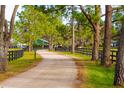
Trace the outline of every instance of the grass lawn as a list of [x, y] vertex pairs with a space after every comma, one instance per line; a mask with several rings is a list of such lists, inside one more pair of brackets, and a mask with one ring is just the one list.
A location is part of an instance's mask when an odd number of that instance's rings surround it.
[[69, 52], [58, 52], [58, 53], [74, 57], [74, 58], [76, 57], [79, 59], [77, 60], [78, 59], [75, 60], [77, 65], [79, 66], [78, 73], [78, 79], [82, 80], [82, 84], [81, 82], [80, 87], [85, 87], [100, 88], [106, 88], [115, 87], [114, 85], [113, 87], [114, 72], [114, 68], [115, 64], [111, 65], [113, 66], [109, 68], [106, 68], [100, 65], [100, 62], [96, 62], [90, 61], [91, 57], [92, 56], [88, 56], [77, 53], [73, 54]]
[[37, 54], [37, 58], [35, 61], [34, 56], [34, 52], [25, 52], [23, 57], [20, 58], [16, 60], [12, 61], [8, 63], [8, 71], [3, 73], [0, 73], [0, 82], [8, 78], [18, 74], [19, 73], [23, 72], [35, 66], [42, 60], [41, 56]]
[[22, 50], [21, 48], [9, 48], [9, 52], [10, 51]]
[[86, 70], [86, 74], [85, 75], [87, 76], [85, 76], [87, 79], [85, 83], [83, 84], [82, 82], [81, 87], [95, 87], [98, 88], [96, 87], [104, 88], [111, 87], [116, 87], [114, 86], [113, 86], [114, 76], [114, 65], [110, 68], [106, 68], [102, 66], [100, 66], [100, 64], [93, 62], [84, 62], [84, 69]]

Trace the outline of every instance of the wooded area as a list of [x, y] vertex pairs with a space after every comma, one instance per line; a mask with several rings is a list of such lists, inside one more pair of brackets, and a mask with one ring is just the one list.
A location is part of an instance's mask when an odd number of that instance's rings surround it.
[[[124, 6], [119, 5], [117, 6], [107, 5], [103, 6], [99, 5], [66, 5], [26, 5], [22, 6], [22, 10], [21, 12], [17, 12], [19, 6], [15, 5], [10, 21], [8, 21], [5, 17], [6, 6], [1, 4], [0, 9], [0, 71], [2, 72], [6, 72], [7, 70], [8, 59], [7, 58], [9, 47], [10, 46], [12, 45], [25, 44], [28, 46], [28, 51], [33, 51], [36, 46], [34, 42], [38, 39], [43, 39], [49, 42], [48, 43], [49, 50], [55, 50], [55, 48], [61, 47], [65, 49], [70, 49], [72, 53], [75, 53], [77, 48], [92, 48], [91, 52], [92, 56], [91, 60], [95, 62], [95, 61], [99, 61], [99, 49], [103, 50], [102, 53], [102, 60], [100, 60], [100, 66], [106, 67], [105, 68], [105, 69], [109, 68], [113, 65], [110, 57], [111, 55], [111, 49], [113, 49], [117, 50], [117, 56], [116, 60], [117, 60], [115, 67], [115, 74], [113, 84], [116, 86], [124, 86]], [[19, 19], [15, 20], [16, 14]], [[105, 11], [103, 12], [102, 8], [105, 8]], [[43, 47], [46, 45], [42, 45], [39, 47]]]

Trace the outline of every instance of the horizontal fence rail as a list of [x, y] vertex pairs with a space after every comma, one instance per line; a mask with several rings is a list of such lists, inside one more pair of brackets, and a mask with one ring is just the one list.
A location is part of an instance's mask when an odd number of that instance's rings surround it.
[[15, 60], [23, 56], [24, 52], [23, 50], [12, 50], [14, 51], [10, 50], [12, 51], [8, 51], [8, 60], [10, 61]]
[[[75, 51], [77, 53], [79, 53], [90, 56], [92, 55], [92, 49], [90, 48], [76, 48]], [[111, 50], [110, 53], [110, 60], [113, 62], [111, 63], [118, 61], [116, 60], [117, 58], [117, 50]], [[70, 49], [64, 48], [66, 49], [62, 48], [55, 48], [56, 51], [70, 51]], [[99, 60], [102, 60], [103, 58], [103, 50], [99, 50]]]
[[117, 62], [117, 50], [111, 50], [111, 53], [110, 58], [112, 62], [113, 64], [113, 62]]
[[85, 55], [89, 55], [88, 56], [92, 55], [92, 49], [90, 48], [76, 48], [75, 52], [77, 53], [81, 53]]
[[68, 48], [56, 47], [55, 46], [55, 51], [61, 51], [66, 52], [64, 51], [68, 52], [72, 50]]

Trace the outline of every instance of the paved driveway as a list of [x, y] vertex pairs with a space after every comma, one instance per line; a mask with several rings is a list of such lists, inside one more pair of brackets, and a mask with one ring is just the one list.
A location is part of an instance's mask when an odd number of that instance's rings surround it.
[[72, 88], [77, 87], [77, 86], [79, 82], [76, 78], [77, 78], [77, 68], [74, 62], [71, 58], [67, 56], [61, 55], [51, 52], [49, 52], [45, 50], [39, 50], [37, 53], [41, 55], [43, 58], [42, 62], [40, 63], [35, 67], [29, 70], [14, 77], [10, 78], [6, 80], [1, 83], [0, 82], [0, 87], [4, 87], [19, 88]]

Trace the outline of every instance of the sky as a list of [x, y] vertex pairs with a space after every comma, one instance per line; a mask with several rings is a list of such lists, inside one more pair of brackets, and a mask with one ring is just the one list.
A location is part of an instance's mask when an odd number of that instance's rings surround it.
[[[8, 21], [10, 21], [14, 7], [14, 5], [7, 5], [6, 7], [6, 11], [5, 14], [6, 12], [5, 16]], [[21, 10], [21, 6], [19, 6], [18, 11], [19, 12], [21, 12], [22, 8]], [[18, 17], [16, 15], [16, 20], [18, 20]]]

